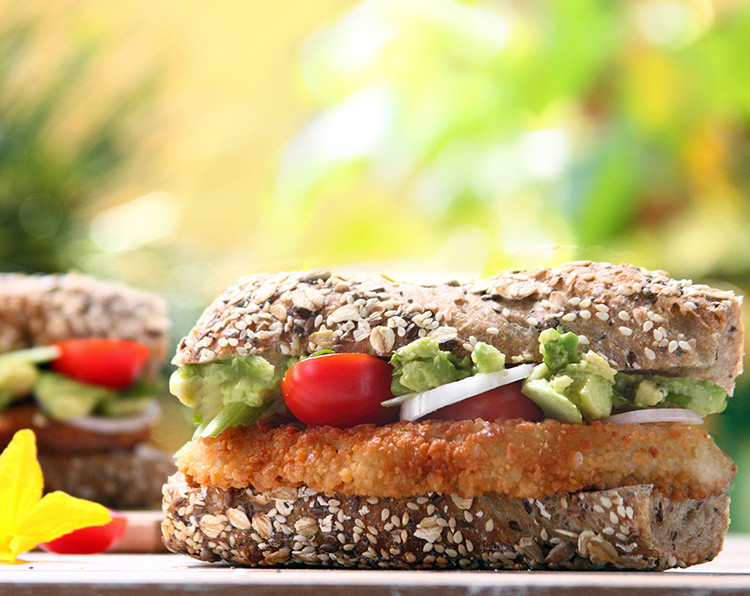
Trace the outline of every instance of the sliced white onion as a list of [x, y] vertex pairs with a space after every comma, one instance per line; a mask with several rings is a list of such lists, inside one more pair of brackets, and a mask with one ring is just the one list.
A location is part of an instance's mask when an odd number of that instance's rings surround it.
[[131, 416], [116, 417], [94, 416], [87, 416], [70, 419], [65, 421], [66, 424], [89, 431], [102, 434], [115, 434], [138, 431], [151, 425], [155, 422], [159, 415], [160, 410], [158, 404], [153, 400], [142, 413]]
[[476, 375], [437, 387], [427, 391], [407, 396], [408, 400], [401, 404], [400, 415], [401, 420], [414, 421], [438, 409], [501, 386], [521, 380], [529, 376], [534, 368], [534, 364], [523, 364], [512, 368], [496, 372]]
[[651, 409], [637, 410], [614, 415], [601, 419], [601, 423], [624, 424], [635, 424], [665, 422], [678, 422], [686, 424], [703, 424], [704, 420], [697, 412], [688, 409], [672, 408], [649, 408]]

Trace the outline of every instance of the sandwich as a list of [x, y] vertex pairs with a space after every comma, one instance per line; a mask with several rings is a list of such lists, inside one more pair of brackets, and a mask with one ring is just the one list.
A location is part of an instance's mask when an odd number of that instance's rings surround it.
[[742, 368], [741, 300], [735, 294], [628, 265], [576, 262], [549, 269], [503, 272], [487, 279], [428, 286], [377, 278], [342, 276], [323, 270], [248, 276], [229, 287], [210, 305], [178, 347], [170, 390], [195, 411], [196, 434], [176, 455], [178, 470], [164, 486], [162, 533], [170, 551], [207, 561], [226, 561], [233, 565], [429, 569], [612, 569], [659, 570], [710, 561], [720, 551], [728, 525], [728, 493], [737, 468], [706, 432], [704, 418], [723, 410]]
[[169, 322], [165, 303], [160, 297], [120, 285], [73, 273], [65, 275], [28, 275], [0, 273], [0, 447], [7, 445], [17, 430], [30, 427], [37, 436], [39, 458], [48, 490], [61, 490], [78, 497], [93, 500], [116, 509], [159, 508], [163, 479], [175, 470], [171, 455], [149, 445], [150, 432], [160, 413], [156, 400], [160, 390], [159, 373], [167, 352]]

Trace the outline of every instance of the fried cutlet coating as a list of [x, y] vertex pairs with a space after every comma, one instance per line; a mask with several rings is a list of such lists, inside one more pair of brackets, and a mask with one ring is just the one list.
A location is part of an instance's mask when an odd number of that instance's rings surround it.
[[262, 423], [249, 427], [233, 427], [215, 438], [205, 438], [189, 442], [177, 454], [178, 468], [197, 484], [223, 488], [251, 486], [262, 492], [281, 486], [306, 486], [318, 492], [380, 497], [404, 497], [431, 492], [456, 493], [466, 498], [492, 493], [535, 498], [590, 489], [602, 490], [630, 485], [652, 484], [666, 497], [699, 499], [727, 491], [737, 468], [717, 446], [702, 427], [673, 423], [630, 425], [600, 424], [575, 425], [549, 420], [537, 423], [513, 421], [429, 421], [401, 422], [384, 426], [363, 425], [347, 429], [290, 424], [277, 427]]

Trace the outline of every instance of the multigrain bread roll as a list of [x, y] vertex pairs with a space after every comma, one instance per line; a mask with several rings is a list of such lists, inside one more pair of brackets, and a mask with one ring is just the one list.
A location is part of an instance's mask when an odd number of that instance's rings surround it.
[[60, 490], [116, 508], [159, 508], [162, 479], [175, 470], [171, 454], [147, 448], [151, 427], [159, 413], [154, 400], [159, 390], [154, 386], [166, 356], [169, 321], [165, 301], [158, 296], [75, 273], [64, 275], [29, 275], [0, 273], [0, 446], [7, 444], [18, 429], [30, 428], [36, 431], [46, 490]]
[[75, 273], [63, 275], [27, 275], [15, 273], [0, 274], [0, 353], [38, 346], [50, 345], [58, 341], [76, 338], [112, 338], [136, 341], [150, 347], [143, 378], [154, 378], [167, 356], [169, 320], [165, 301], [157, 295]]
[[[178, 472], [164, 487], [164, 540], [168, 548], [204, 560], [222, 560], [241, 565], [311, 565], [380, 568], [479, 568], [662, 569], [705, 562], [719, 553], [728, 524], [728, 490], [737, 469], [701, 427], [702, 416], [720, 411], [740, 372], [743, 336], [740, 299], [732, 293], [669, 278], [666, 273], [598, 263], [571, 263], [556, 269], [506, 273], [462, 285], [421, 286], [384, 279], [355, 279], [320, 271], [244, 277], [217, 298], [178, 347], [172, 390], [204, 419], [194, 439], [177, 454]], [[376, 382], [350, 379], [349, 394], [340, 390], [342, 377], [369, 360], [390, 361], [391, 395], [401, 406], [386, 423], [372, 424], [357, 408]], [[482, 360], [502, 353], [509, 368], [486, 371]], [[488, 391], [465, 388], [511, 376]], [[435, 371], [452, 366], [453, 378], [435, 382]], [[418, 421], [404, 414], [417, 400], [422, 403]], [[255, 371], [267, 365], [266, 385], [259, 389]], [[308, 412], [336, 402], [337, 415]], [[428, 405], [453, 393], [449, 406]], [[347, 423], [338, 414], [352, 410]], [[244, 387], [242, 396], [229, 388]]]
[[397, 349], [424, 335], [436, 338], [453, 353], [465, 355], [478, 340], [498, 347], [512, 362], [539, 362], [538, 337], [542, 330], [560, 326], [581, 336], [589, 349], [605, 354], [615, 369], [623, 371], [658, 370], [699, 379], [709, 379], [730, 392], [741, 369], [742, 336], [741, 303], [734, 293], [671, 278], [664, 272], [646, 270], [625, 265], [579, 262], [552, 269], [510, 272], [462, 285], [458, 281], [430, 287], [380, 279], [359, 279], [335, 275], [326, 270], [245, 277], [228, 288], [207, 309], [192, 331], [181, 342], [173, 362], [178, 365], [206, 362], [238, 354], [311, 354], [323, 348], [388, 357]]

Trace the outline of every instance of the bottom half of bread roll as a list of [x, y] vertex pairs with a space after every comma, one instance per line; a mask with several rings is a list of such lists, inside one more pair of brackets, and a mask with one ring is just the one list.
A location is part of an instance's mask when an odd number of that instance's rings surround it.
[[71, 453], [59, 452], [39, 452], [39, 459], [47, 491], [61, 490], [71, 495], [100, 503], [110, 508], [119, 510], [160, 509], [163, 480], [175, 471], [172, 454], [142, 443], [130, 449]]
[[553, 421], [533, 423], [465, 421], [455, 422], [426, 421], [340, 430], [327, 427], [257, 425], [232, 429], [215, 438], [189, 442], [177, 455], [178, 470], [164, 486], [164, 542], [170, 550], [204, 560], [256, 566], [332, 566], [361, 568], [532, 569], [536, 568], [658, 570], [710, 561], [721, 549], [729, 520], [727, 491], [737, 469], [702, 428], [673, 423], [646, 425], [568, 425]]
[[611, 569], [660, 570], [676, 566], [685, 567], [713, 559], [721, 549], [728, 522], [729, 499], [726, 493], [701, 499], [674, 500], [656, 493], [649, 484], [598, 491], [586, 491], [540, 498], [515, 498], [494, 494], [471, 498], [434, 493], [408, 498], [382, 498], [318, 493], [305, 487], [259, 492], [252, 490], [191, 486], [180, 472], [171, 477], [164, 489], [164, 520], [161, 527], [167, 548], [206, 561], [225, 561], [234, 565], [267, 566], [330, 566], [364, 568], [523, 569]]

